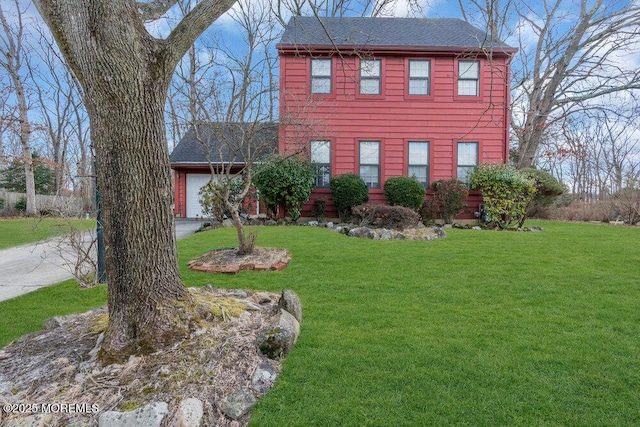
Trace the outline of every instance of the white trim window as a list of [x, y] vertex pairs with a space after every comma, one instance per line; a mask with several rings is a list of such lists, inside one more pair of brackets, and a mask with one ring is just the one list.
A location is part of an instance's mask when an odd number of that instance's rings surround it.
[[380, 95], [381, 91], [381, 60], [360, 60], [360, 95]]
[[331, 176], [331, 143], [327, 140], [315, 140], [310, 142], [310, 160], [315, 166], [317, 170], [317, 174], [315, 183], [315, 187], [320, 187], [325, 188], [329, 187]]
[[380, 188], [380, 141], [359, 141], [359, 175], [369, 188]]
[[478, 142], [457, 142], [457, 179], [469, 185], [469, 175], [478, 165]]
[[429, 142], [423, 141], [410, 141], [408, 144], [408, 164], [407, 175], [410, 177], [415, 177], [425, 188], [429, 188]]
[[408, 60], [409, 68], [408, 95], [419, 95], [426, 96], [430, 95], [430, 90], [431, 60]]
[[479, 96], [480, 61], [476, 60], [468, 60], [462, 61], [458, 61], [458, 96]]
[[331, 94], [332, 90], [332, 61], [329, 57], [328, 59], [311, 59], [311, 94]]

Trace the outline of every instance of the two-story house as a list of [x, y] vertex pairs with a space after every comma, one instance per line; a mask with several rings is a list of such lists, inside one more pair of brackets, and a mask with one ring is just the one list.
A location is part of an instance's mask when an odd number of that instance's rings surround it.
[[[509, 80], [510, 61], [517, 50], [498, 40], [490, 40], [484, 32], [459, 19], [393, 18], [334, 18], [292, 17], [277, 47], [280, 61], [280, 124], [279, 149], [281, 153], [304, 151], [322, 167], [311, 200], [303, 209], [302, 216], [311, 216], [312, 200], [321, 197], [327, 199], [327, 217], [337, 216], [328, 189], [331, 177], [346, 173], [356, 173], [369, 185], [369, 203], [384, 203], [383, 184], [391, 176], [415, 176], [427, 189], [434, 180], [456, 178], [465, 181], [469, 172], [480, 162], [508, 162]], [[480, 195], [472, 193], [468, 201], [469, 212], [474, 212], [481, 201]], [[470, 213], [460, 217], [474, 218]]]

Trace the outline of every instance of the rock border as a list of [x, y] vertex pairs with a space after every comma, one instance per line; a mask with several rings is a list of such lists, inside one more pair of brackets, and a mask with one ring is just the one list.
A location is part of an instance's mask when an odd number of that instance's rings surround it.
[[[280, 365], [279, 361], [290, 352], [299, 335], [302, 318], [302, 307], [300, 299], [296, 293], [289, 289], [283, 289], [275, 308], [280, 312], [271, 325], [263, 329], [255, 340], [255, 352], [268, 357], [255, 368], [245, 384], [241, 385], [222, 396], [214, 396], [214, 401], [186, 396], [176, 404], [171, 404], [161, 401], [153, 401], [132, 411], [105, 411], [96, 415], [98, 419], [90, 424], [79, 420], [69, 424], [78, 427], [92, 425], [99, 427], [120, 427], [137, 426], [160, 427], [198, 427], [202, 424], [206, 409], [216, 411], [224, 415], [230, 425], [243, 426], [248, 424], [250, 412], [259, 399], [271, 389], [277, 379]], [[46, 413], [23, 416], [15, 416], [5, 419], [0, 407], [0, 427], [29, 427], [59, 425], [51, 413]], [[60, 316], [46, 321], [47, 330], [54, 330], [69, 322], [76, 321], [87, 313], [79, 315]], [[248, 310], [255, 310], [259, 309], [256, 305], [249, 301], [247, 292], [240, 290], [226, 292], [227, 296], [245, 302]], [[268, 345], [274, 345], [272, 352], [263, 352], [265, 343], [259, 337], [264, 336], [272, 337], [276, 334], [283, 339], [271, 339]], [[119, 369], [126, 369], [126, 365], [115, 367]], [[256, 300], [258, 304], [262, 304], [262, 300]], [[0, 403], [6, 404], [1, 397]], [[261, 294], [255, 294], [259, 299]]]
[[211, 264], [200, 261], [200, 259], [207, 256], [226, 249], [219, 249], [208, 252], [197, 259], [189, 261], [188, 266], [191, 270], [211, 273], [236, 274], [240, 271], [244, 270], [267, 271], [281, 271], [288, 266], [288, 264], [291, 260], [291, 256], [289, 252], [285, 250], [285, 255], [278, 260], [270, 264], [251, 263], [235, 264]]

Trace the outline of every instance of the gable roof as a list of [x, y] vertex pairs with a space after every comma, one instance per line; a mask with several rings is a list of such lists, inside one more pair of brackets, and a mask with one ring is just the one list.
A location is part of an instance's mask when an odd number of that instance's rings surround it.
[[263, 159], [267, 155], [275, 153], [278, 147], [278, 123], [209, 123], [192, 126], [176, 146], [170, 156], [171, 166], [182, 165], [209, 165], [209, 158], [213, 164], [228, 163], [235, 163], [242, 164], [245, 159], [242, 153], [250, 148], [255, 160]]
[[277, 48], [316, 48], [323, 47], [366, 48], [372, 50], [376, 48], [407, 48], [442, 51], [450, 50], [455, 51], [486, 49], [492, 48], [500, 51], [511, 52], [517, 50], [498, 40], [491, 41], [485, 32], [460, 19], [454, 18], [402, 18], [356, 17], [324, 18], [295, 16], [290, 19]]

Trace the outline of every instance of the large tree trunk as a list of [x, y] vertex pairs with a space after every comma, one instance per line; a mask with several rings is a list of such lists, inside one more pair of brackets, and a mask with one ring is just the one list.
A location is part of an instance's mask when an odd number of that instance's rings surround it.
[[95, 150], [104, 229], [106, 272], [108, 284], [109, 323], [102, 349], [102, 358], [106, 361], [120, 360], [133, 353], [149, 353], [188, 335], [190, 323], [195, 313], [192, 297], [182, 284], [178, 270], [172, 210], [172, 185], [164, 123], [163, 110], [167, 89], [173, 70], [168, 68], [162, 53], [168, 46], [151, 37], [145, 30], [134, 1], [96, 1], [42, 0], [39, 5], [71, 67], [84, 88], [85, 101], [91, 124], [91, 136]]
[[[147, 77], [144, 82], [120, 82], [123, 91], [114, 97], [109, 90], [94, 97], [103, 100], [98, 103], [88, 103], [88, 111], [91, 118], [91, 136], [95, 145], [106, 249], [106, 273], [109, 286], [109, 328], [103, 349], [110, 354], [151, 351], [179, 337], [187, 335], [191, 298], [181, 282], [178, 270], [172, 208], [172, 186], [163, 116], [164, 90], [162, 83]], [[121, 109], [121, 100], [126, 100], [127, 108]]]

